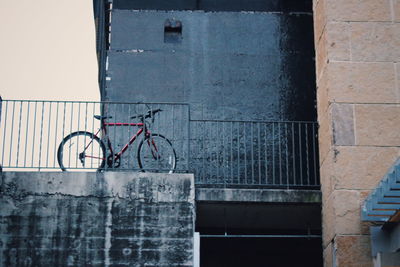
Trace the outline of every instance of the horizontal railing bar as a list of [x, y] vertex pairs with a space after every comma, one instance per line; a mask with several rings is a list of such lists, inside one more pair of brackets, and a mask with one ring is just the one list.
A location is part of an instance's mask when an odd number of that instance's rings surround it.
[[318, 122], [316, 121], [289, 121], [281, 120], [277, 121], [269, 120], [217, 120], [213, 119], [209, 120], [197, 119], [192, 119], [189, 121], [194, 122], [215, 122], [228, 123], [232, 122], [245, 123], [297, 123], [314, 124], [318, 124]]
[[277, 235], [233, 235], [229, 234], [225, 235], [210, 235], [206, 234], [204, 235], [200, 235], [200, 238], [322, 238], [322, 235]]
[[181, 105], [188, 106], [189, 104], [190, 103], [174, 102], [125, 102], [105, 101], [78, 101], [70, 100], [72, 101], [66, 100], [26, 100], [6, 99], [1, 100], [4, 102], [29, 102], [33, 103], [37, 102], [56, 103], [80, 103], [101, 104], [131, 104], [142, 105], [146, 104], [155, 105]]
[[[280, 187], [285, 186], [288, 185], [284, 183], [282, 184], [272, 184], [260, 183], [262, 184], [256, 183], [251, 183], [253, 184], [247, 183], [249, 184], [231, 183], [228, 184], [224, 183], [216, 183], [210, 184], [198, 182], [195, 183], [200, 186], [204, 186], [204, 188], [206, 188], [211, 185], [221, 187], [221, 186], [225, 186], [227, 188], [234, 188], [238, 186], [242, 186], [248, 188], [254, 187], [255, 186], [260, 187], [266, 186], [276, 188], [282, 188]], [[289, 184], [290, 186], [289, 190], [290, 189], [294, 188], [311, 187], [316, 188], [321, 186], [318, 184], [303, 185]]]
[[[69, 169], [78, 170], [90, 170], [87, 172], [91, 172], [93, 173], [94, 171], [101, 172], [108, 171], [106, 172], [113, 171], [118, 172], [123, 171], [121, 172], [128, 171], [142, 171], [142, 169], [138, 168], [128, 168], [120, 169], [116, 168], [104, 167], [103, 169], [99, 170], [94, 168], [90, 169], [86, 168], [71, 168]], [[40, 168], [38, 167], [29, 167], [11, 166], [2, 166], [2, 169], [38, 169]], [[47, 167], [43, 167], [43, 166], [39, 169], [51, 170], [51, 169], [60, 170], [60, 167], [53, 167], [51, 166]], [[163, 169], [156, 168], [152, 169], [145, 169], [148, 171], [166, 171], [166, 169]], [[175, 170], [174, 173], [188, 173], [188, 171], [186, 170]]]

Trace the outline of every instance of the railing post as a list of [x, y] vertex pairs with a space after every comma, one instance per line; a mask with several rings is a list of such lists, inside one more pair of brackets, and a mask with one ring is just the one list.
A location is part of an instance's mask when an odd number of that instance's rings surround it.
[[[0, 126], [1, 126], [1, 122], [2, 112], [2, 98], [0, 95]], [[2, 166], [0, 163], [0, 172], [2, 172]], [[1, 130], [1, 127], [0, 128]], [[4, 147], [4, 144], [3, 145]]]
[[186, 171], [189, 172], [190, 159], [191, 153], [190, 149], [191, 135], [191, 130], [190, 123], [191, 125], [190, 110], [190, 105], [187, 106], [187, 111], [188, 121], [187, 123], [188, 127], [187, 132], [188, 130], [188, 136], [187, 151], [188, 155], [187, 156], [187, 162]]

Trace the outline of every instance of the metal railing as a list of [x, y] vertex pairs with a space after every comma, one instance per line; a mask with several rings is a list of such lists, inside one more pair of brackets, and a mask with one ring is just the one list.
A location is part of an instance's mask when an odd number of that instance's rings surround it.
[[319, 187], [319, 182], [317, 126], [316, 122], [247, 121], [195, 120], [191, 122], [191, 140], [190, 163], [199, 185], [226, 185], [285, 187]]
[[[144, 117], [153, 111], [162, 110], [145, 119], [146, 127], [150, 132], [160, 134], [170, 141], [166, 145], [173, 148], [175, 156], [173, 167], [175, 172], [190, 172], [195, 174], [196, 184], [200, 186], [259, 186], [292, 188], [303, 187], [311, 188], [319, 186], [319, 173], [317, 127], [316, 122], [288, 121], [235, 121], [213, 120], [191, 120], [189, 105], [180, 103], [130, 103], [102, 102], [3, 100], [0, 126], [0, 163], [5, 169], [60, 170], [60, 146], [64, 148], [61, 157], [65, 170], [131, 170], [172, 171], [161, 166], [159, 160], [150, 168], [140, 161], [139, 145], [146, 135], [142, 134], [130, 145], [129, 140], [141, 128], [131, 124], [141, 122], [140, 115]], [[76, 132], [96, 134], [99, 138], [95, 142], [102, 143], [88, 153], [72, 149], [73, 145], [86, 147], [93, 142], [93, 135], [89, 134], [72, 134]], [[105, 122], [111, 124], [107, 126], [107, 133], [98, 132], [101, 122], [93, 116], [102, 114], [105, 118]], [[123, 149], [127, 150], [119, 157], [113, 156]], [[107, 148], [110, 142], [114, 153]], [[153, 153], [152, 158], [161, 158]], [[80, 137], [73, 141], [75, 135]]]
[[[162, 110], [143, 121], [150, 132], [159, 134], [169, 140], [176, 154], [176, 166], [174, 171], [184, 171], [188, 170], [189, 132], [189, 108], [187, 104], [175, 103], [127, 103], [105, 102], [54, 101], [12, 100], [3, 100], [3, 110], [1, 115], [0, 162], [3, 168], [12, 169], [26, 168], [34, 170], [42, 170], [60, 169], [60, 158], [64, 160], [63, 166], [65, 170], [95, 170], [99, 168], [106, 170], [143, 170], [138, 161], [138, 146], [145, 136], [144, 131], [133, 143], [129, 144], [129, 140], [141, 128], [132, 123], [141, 123], [141, 116], [147, 116], [149, 111]], [[104, 121], [113, 125], [106, 127], [107, 134], [99, 130], [102, 122], [93, 116], [101, 115], [106, 117]], [[112, 147], [113, 154], [117, 154], [127, 144], [126, 151], [118, 158], [110, 157], [109, 143]], [[85, 155], [80, 155], [85, 148], [93, 143], [97, 144], [87, 148]], [[157, 169], [162, 167], [153, 164], [151, 170]], [[100, 142], [93, 141], [95, 134]], [[62, 154], [59, 150], [63, 147]], [[132, 115], [137, 117], [132, 119]], [[74, 146], [81, 147], [75, 149]], [[77, 134], [77, 132], [86, 134]]]

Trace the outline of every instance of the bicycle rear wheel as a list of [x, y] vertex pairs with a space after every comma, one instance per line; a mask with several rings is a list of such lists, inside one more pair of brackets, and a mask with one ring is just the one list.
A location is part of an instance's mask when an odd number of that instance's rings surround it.
[[168, 139], [163, 136], [159, 134], [152, 134], [141, 141], [138, 148], [138, 155], [137, 155], [139, 167], [144, 171], [164, 172], [171, 173], [175, 172], [176, 164], [176, 154], [174, 149], [171, 143]]
[[103, 142], [96, 136], [93, 133], [81, 131], [77, 131], [79, 132], [74, 132], [64, 138], [60, 144], [58, 149], [57, 156], [58, 162], [60, 166], [63, 171], [73, 171], [92, 170], [96, 170], [104, 168], [105, 162], [105, 146]]

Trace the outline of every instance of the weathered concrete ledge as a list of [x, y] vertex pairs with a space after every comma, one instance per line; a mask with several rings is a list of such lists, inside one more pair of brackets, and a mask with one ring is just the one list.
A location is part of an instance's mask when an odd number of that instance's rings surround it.
[[0, 209], [0, 266], [131, 266], [135, 267], [150, 266], [193, 266], [193, 247], [195, 210], [194, 195], [194, 180], [191, 174], [161, 174], [122, 172], [93, 173], [15, 172], [5, 172], [1, 174]]
[[[187, 201], [193, 203], [194, 199], [194, 179], [192, 174], [173, 174], [128, 172], [106, 172], [102, 173], [98, 172], [2, 172], [2, 178], [1, 195], [8, 195], [12, 194], [15, 197], [26, 195], [51, 195], [56, 194], [80, 197], [114, 197], [134, 199], [147, 198], [154, 202]], [[145, 186], [149, 186], [150, 191], [145, 195], [140, 195], [138, 192], [140, 186]]]
[[195, 197], [196, 201], [223, 202], [246, 202], [269, 203], [298, 203], [321, 204], [321, 192], [318, 190], [292, 190], [270, 189], [243, 189], [221, 188], [196, 188], [195, 193]]

